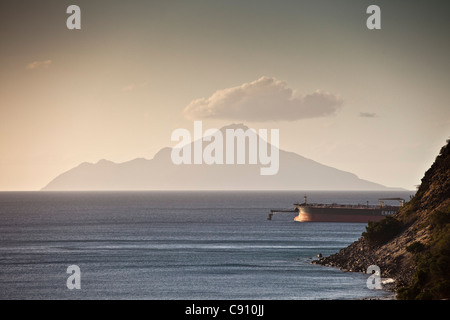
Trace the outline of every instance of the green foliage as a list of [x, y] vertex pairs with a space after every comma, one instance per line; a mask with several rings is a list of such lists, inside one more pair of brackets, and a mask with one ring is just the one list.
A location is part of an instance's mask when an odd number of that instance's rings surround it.
[[388, 216], [378, 222], [369, 222], [366, 228], [366, 232], [363, 232], [362, 235], [371, 245], [380, 245], [390, 240], [400, 232], [402, 226], [400, 221], [393, 217]]
[[416, 195], [408, 202], [405, 205], [402, 209], [403, 215], [407, 217], [409, 217], [416, 214], [416, 213], [418, 209], [418, 200], [419, 196], [417, 192]]
[[417, 267], [410, 286], [399, 289], [397, 293], [397, 298], [411, 300], [415, 299], [420, 300], [424, 300], [450, 298], [450, 223], [447, 219], [446, 215], [440, 211], [433, 214], [432, 218], [437, 226], [432, 235], [433, 240], [430, 245], [425, 247], [419, 242], [415, 242], [408, 246], [407, 250], [415, 255], [415, 259]]
[[406, 250], [411, 253], [416, 254], [423, 251], [425, 249], [425, 245], [419, 241], [415, 241], [410, 245], [406, 247]]
[[[431, 167], [425, 174], [421, 184], [413, 199], [408, 203], [409, 207], [405, 208], [402, 215], [402, 221], [406, 224], [412, 222], [412, 219], [418, 218], [422, 219], [417, 227], [421, 229], [427, 228], [430, 233], [430, 237], [427, 241], [426, 246], [417, 241], [408, 246], [406, 250], [414, 255], [416, 269], [411, 282], [408, 286], [401, 288], [397, 291], [397, 299], [450, 299], [450, 205], [448, 205], [449, 196], [448, 175], [450, 171], [450, 138], [441, 150], [439, 155]], [[439, 206], [439, 210], [432, 211], [427, 208], [435, 208]], [[405, 218], [411, 219], [408, 223]]]
[[433, 212], [430, 218], [431, 223], [437, 226], [438, 227], [442, 227], [449, 223], [450, 221], [450, 206], [448, 206], [445, 210], [439, 211], [441, 210], [437, 210]]

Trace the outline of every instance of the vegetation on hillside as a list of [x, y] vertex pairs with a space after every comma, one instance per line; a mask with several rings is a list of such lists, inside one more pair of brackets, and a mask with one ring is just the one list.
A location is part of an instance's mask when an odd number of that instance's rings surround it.
[[450, 297], [450, 206], [446, 207], [445, 211], [437, 210], [430, 215], [431, 228], [433, 229], [431, 240], [428, 246], [416, 241], [407, 247], [406, 250], [414, 255], [414, 259], [416, 264], [416, 271], [413, 277], [411, 284], [398, 290], [398, 299], [442, 299]]
[[422, 228], [429, 228], [431, 237], [426, 244], [416, 241], [405, 249], [413, 255], [416, 266], [416, 270], [410, 285], [399, 289], [398, 294], [398, 299], [437, 299], [450, 298], [450, 207], [449, 203], [450, 193], [450, 140], [447, 140], [447, 144], [443, 147], [431, 168], [426, 172], [417, 193], [411, 202], [409, 212], [402, 217], [406, 222], [412, 216], [416, 218], [423, 217]]
[[400, 232], [402, 225], [400, 221], [393, 217], [388, 216], [378, 222], [372, 222], [374, 221], [369, 222], [365, 232], [362, 233], [362, 236], [367, 239], [370, 245], [380, 245], [390, 240]]
[[397, 290], [397, 299], [450, 299], [450, 139], [447, 144], [442, 148], [434, 163], [426, 172], [414, 197], [393, 216], [384, 218], [378, 222], [370, 222], [359, 240], [329, 257], [322, 258], [312, 263], [336, 267], [349, 271], [365, 271], [369, 265], [376, 265], [380, 267], [384, 276], [396, 279], [393, 288]]
[[[450, 299], [450, 140], [447, 140], [447, 144], [442, 148], [434, 163], [424, 176], [416, 194], [395, 217], [388, 217], [378, 222], [370, 222], [362, 235], [372, 247], [384, 248], [382, 246], [403, 232], [412, 234], [411, 240], [405, 249], [408, 254], [412, 255], [415, 266], [415, 271], [409, 284], [397, 290], [397, 299]], [[424, 242], [418, 241], [416, 237], [419, 233], [427, 235]]]

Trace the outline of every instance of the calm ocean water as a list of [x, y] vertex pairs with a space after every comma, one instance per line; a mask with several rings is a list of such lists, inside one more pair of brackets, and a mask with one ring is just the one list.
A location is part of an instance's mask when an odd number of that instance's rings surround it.
[[[272, 221], [266, 220], [269, 208], [289, 208], [296, 201], [303, 201], [303, 192], [26, 192], [1, 192], [0, 197], [0, 299], [357, 299], [387, 294], [381, 290], [369, 290], [366, 286], [367, 275], [358, 273], [345, 273], [336, 269], [309, 264], [318, 253], [329, 255], [357, 240], [365, 229], [365, 223], [301, 223], [293, 221], [294, 213], [277, 214]], [[379, 197], [402, 197], [409, 199], [410, 192], [321, 192], [306, 192], [310, 202], [364, 203], [368, 200], [375, 205]], [[65, 272], [69, 265], [79, 265], [81, 272], [81, 290], [69, 290], [65, 284], [69, 275]]]

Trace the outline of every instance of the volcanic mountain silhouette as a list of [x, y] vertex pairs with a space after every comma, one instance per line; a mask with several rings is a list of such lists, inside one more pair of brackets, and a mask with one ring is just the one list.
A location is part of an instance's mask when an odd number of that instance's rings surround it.
[[[116, 163], [106, 160], [101, 160], [96, 163], [84, 163], [56, 177], [41, 190], [48, 191], [121, 190], [387, 190], [391, 189], [379, 184], [358, 178], [355, 174], [324, 165], [295, 153], [282, 150], [279, 150], [279, 172], [275, 175], [260, 175], [261, 164], [228, 164], [188, 164], [174, 165], [171, 159], [172, 148], [167, 147], [162, 149], [151, 159], [138, 158], [124, 163]], [[235, 124], [220, 129], [223, 133], [228, 128], [247, 130], [248, 126]], [[208, 144], [203, 143], [203, 148]]]

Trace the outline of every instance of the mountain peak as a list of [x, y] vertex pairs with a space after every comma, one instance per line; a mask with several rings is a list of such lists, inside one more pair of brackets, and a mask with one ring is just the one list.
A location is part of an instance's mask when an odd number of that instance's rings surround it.
[[168, 147], [164, 147], [157, 152], [153, 158], [153, 159], [157, 160], [158, 159], [168, 159], [170, 158], [170, 154], [172, 150], [172, 148]]
[[241, 129], [245, 131], [249, 129], [250, 128], [242, 123], [236, 124], [232, 124], [224, 126], [220, 129], [220, 131], [224, 132], [228, 129], [237, 130], [237, 129]]
[[114, 165], [115, 163], [109, 160], [103, 159], [101, 159], [95, 164], [100, 165]]
[[[166, 147], [158, 151], [151, 160], [137, 159], [121, 163], [116, 163], [103, 159], [94, 164], [78, 166], [60, 175], [51, 181], [43, 190], [389, 190], [385, 186], [358, 178], [355, 174], [327, 166], [292, 152], [279, 150], [279, 169], [276, 174], [268, 176], [260, 175], [261, 169], [268, 166], [260, 163], [253, 164], [247, 163], [237, 165], [223, 164], [208, 164], [204, 163], [175, 165], [172, 160], [172, 148]], [[219, 130], [224, 134], [228, 129], [245, 131], [250, 128], [242, 123], [235, 123], [223, 127]], [[210, 147], [206, 141], [203, 145], [204, 148]], [[195, 150], [193, 141], [190, 150]]]

